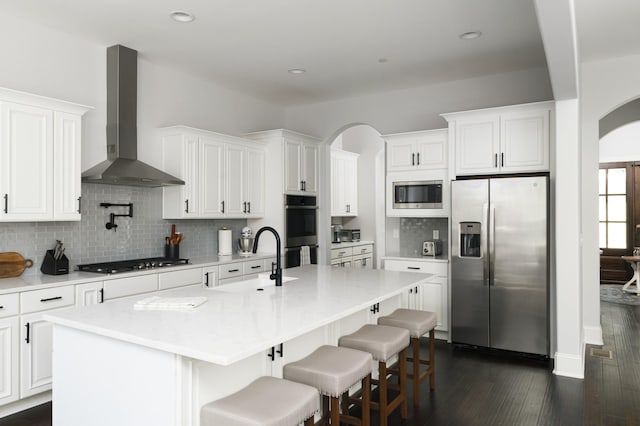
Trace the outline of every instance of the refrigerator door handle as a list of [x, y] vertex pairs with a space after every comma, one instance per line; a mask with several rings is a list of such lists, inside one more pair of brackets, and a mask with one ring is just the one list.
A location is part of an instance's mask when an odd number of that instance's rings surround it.
[[489, 222], [489, 204], [485, 203], [483, 205], [483, 216], [481, 226], [482, 231], [480, 236], [481, 240], [481, 253], [483, 269], [483, 286], [487, 286], [490, 285], [489, 278], [489, 261], [487, 240], [488, 234], [487, 229], [487, 225]]
[[495, 262], [495, 219], [495, 206], [492, 202], [489, 206], [489, 228], [488, 239], [489, 251], [488, 255], [489, 267], [489, 286], [495, 286], [495, 276], [494, 272]]

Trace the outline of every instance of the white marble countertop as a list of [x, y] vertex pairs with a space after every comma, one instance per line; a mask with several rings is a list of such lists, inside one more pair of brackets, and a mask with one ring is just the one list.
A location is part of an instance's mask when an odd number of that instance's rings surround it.
[[[191, 311], [184, 312], [168, 311], [139, 311], [133, 309], [134, 303], [148, 295], [111, 301], [103, 304], [46, 313], [44, 318], [53, 323], [221, 365], [228, 365], [364, 309], [430, 278], [431, 274], [348, 268], [333, 268], [327, 265], [309, 265], [301, 267], [285, 269], [285, 277], [297, 277], [277, 289], [270, 280], [250, 280], [208, 289], [183, 289], [164, 294], [168, 296], [207, 296], [207, 302]], [[259, 285], [264, 291], [257, 291]]]
[[188, 264], [168, 267], [113, 274], [106, 274], [75, 271], [68, 274], [60, 275], [47, 275], [39, 272], [35, 274], [24, 274], [18, 277], [0, 279], [0, 294], [15, 293], [15, 292], [37, 290], [45, 288], [64, 286], [123, 278], [168, 272], [173, 271], [224, 264], [270, 258], [277, 255], [274, 253], [256, 253], [255, 255], [247, 256], [241, 256], [237, 254], [226, 256], [220, 256], [190, 259]]
[[351, 242], [331, 243], [331, 249], [338, 249], [343, 248], [354, 247], [364, 245], [372, 245], [376, 243], [374, 241], [366, 240], [360, 240], [362, 241]]

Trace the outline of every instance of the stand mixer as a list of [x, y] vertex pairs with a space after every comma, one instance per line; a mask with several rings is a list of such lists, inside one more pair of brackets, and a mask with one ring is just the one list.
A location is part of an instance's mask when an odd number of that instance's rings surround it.
[[241, 231], [241, 237], [238, 239], [239, 255], [244, 256], [249, 256], [253, 255], [254, 236], [253, 238], [251, 228], [244, 226]]

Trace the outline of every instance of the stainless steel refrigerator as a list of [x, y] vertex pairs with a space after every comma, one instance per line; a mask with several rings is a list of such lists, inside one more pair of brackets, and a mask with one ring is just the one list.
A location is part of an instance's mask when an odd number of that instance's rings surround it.
[[549, 237], [548, 176], [529, 176], [462, 180], [453, 181], [451, 189], [452, 211], [452, 342], [457, 343], [549, 356]]

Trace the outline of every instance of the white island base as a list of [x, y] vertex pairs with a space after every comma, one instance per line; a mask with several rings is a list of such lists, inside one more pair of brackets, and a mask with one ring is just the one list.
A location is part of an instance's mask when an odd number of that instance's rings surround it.
[[277, 288], [256, 280], [237, 283], [211, 290], [184, 289], [176, 291], [174, 295], [206, 295], [209, 301], [191, 312], [135, 311], [132, 307], [136, 300], [116, 301], [103, 305], [52, 313], [46, 318], [54, 323], [53, 384], [53, 426], [136, 426], [143, 425], [166, 426], [198, 426], [200, 406], [236, 391], [263, 375], [281, 377], [284, 364], [303, 358], [322, 344], [336, 344], [340, 336], [354, 331], [364, 324], [376, 322], [378, 316], [388, 314], [401, 305], [401, 293], [426, 280], [430, 275], [377, 270], [341, 269], [313, 265], [286, 270], [286, 274], [298, 278]]

